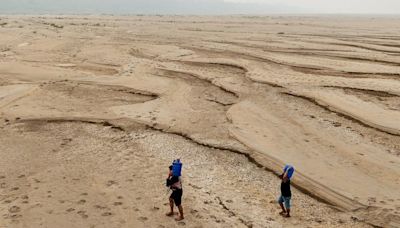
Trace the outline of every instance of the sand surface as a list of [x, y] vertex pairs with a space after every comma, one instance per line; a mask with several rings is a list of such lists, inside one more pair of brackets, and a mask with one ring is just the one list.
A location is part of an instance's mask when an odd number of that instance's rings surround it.
[[[366, 227], [371, 226], [400, 227], [400, 63], [400, 17], [262, 17], [228, 16], [224, 17], [160, 16], [0, 16], [0, 216], [0, 227], [181, 227]], [[168, 195], [164, 180], [169, 163], [178, 156], [183, 160], [184, 200], [185, 220], [179, 223], [165, 216]], [[275, 201], [279, 194], [279, 180], [276, 176], [285, 163], [293, 164], [297, 170], [293, 181], [293, 218], [285, 219], [278, 215], [279, 209]]]

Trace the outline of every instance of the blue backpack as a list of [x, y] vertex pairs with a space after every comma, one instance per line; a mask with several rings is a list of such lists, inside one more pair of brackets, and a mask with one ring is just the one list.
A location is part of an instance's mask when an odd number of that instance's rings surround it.
[[172, 170], [173, 176], [181, 177], [179, 176], [181, 176], [182, 164], [180, 161], [180, 159], [177, 159], [173, 161], [172, 166]]
[[289, 179], [291, 179], [293, 175], [295, 170], [293, 166], [289, 165], [285, 165], [284, 169], [283, 170], [284, 173], [287, 172], [287, 175]]

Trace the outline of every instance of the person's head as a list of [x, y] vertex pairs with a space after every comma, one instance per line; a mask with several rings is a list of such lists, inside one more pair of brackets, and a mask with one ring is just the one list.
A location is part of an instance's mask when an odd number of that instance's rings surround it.
[[173, 167], [171, 164], [169, 167], [169, 174], [172, 175], [172, 171]]
[[289, 179], [287, 175], [283, 175], [282, 181], [286, 183], [288, 180], [289, 182]]
[[286, 172], [282, 173], [280, 176], [279, 174], [280, 179], [284, 182], [287, 182], [289, 180], [288, 176]]

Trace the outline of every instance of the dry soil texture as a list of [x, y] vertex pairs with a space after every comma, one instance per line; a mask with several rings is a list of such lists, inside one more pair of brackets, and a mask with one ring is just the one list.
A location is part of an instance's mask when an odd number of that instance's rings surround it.
[[[0, 227], [68, 227], [168, 227], [175, 226], [198, 227], [359, 227], [369, 226], [400, 227], [400, 44], [400, 17], [305, 17], [286, 16], [262, 17], [228, 16], [222, 17], [154, 16], [0, 16]], [[185, 220], [179, 223], [164, 215], [168, 211], [167, 191], [163, 184], [169, 163], [178, 156], [183, 160], [184, 200]], [[279, 180], [276, 176], [286, 162], [295, 165], [292, 218], [284, 219], [278, 215]]]

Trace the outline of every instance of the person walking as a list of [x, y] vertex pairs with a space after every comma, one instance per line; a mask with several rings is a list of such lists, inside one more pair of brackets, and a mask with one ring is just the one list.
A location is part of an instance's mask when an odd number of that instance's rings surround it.
[[181, 180], [179, 176], [174, 176], [173, 173], [173, 166], [169, 166], [169, 172], [168, 177], [166, 183], [167, 187], [169, 187], [172, 191], [172, 193], [169, 198], [170, 208], [170, 212], [165, 215], [169, 216], [173, 216], [174, 214], [174, 203], [178, 208], [179, 212], [179, 216], [174, 220], [179, 221], [180, 221], [184, 219], [183, 209], [182, 204], [182, 198], [183, 192]]
[[291, 193], [290, 180], [294, 172], [294, 168], [290, 165], [286, 165], [283, 172], [280, 176], [281, 180], [281, 194], [278, 200], [278, 202], [282, 210], [280, 214], [285, 217], [290, 217], [291, 199], [292, 194]]

